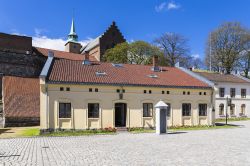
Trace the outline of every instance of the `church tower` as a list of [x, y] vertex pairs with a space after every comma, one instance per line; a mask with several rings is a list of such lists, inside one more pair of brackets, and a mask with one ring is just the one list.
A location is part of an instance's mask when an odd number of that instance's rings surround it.
[[74, 18], [73, 20], [72, 18], [72, 22], [70, 32], [68, 35], [68, 39], [66, 44], [65, 45], [65, 51], [67, 52], [74, 53], [78, 53], [79, 55], [82, 46], [80, 45], [82, 44], [78, 43], [78, 36], [75, 30]]

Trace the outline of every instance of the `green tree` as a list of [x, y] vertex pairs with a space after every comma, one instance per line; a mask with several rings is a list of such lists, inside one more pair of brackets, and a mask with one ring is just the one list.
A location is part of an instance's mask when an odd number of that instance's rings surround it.
[[122, 43], [117, 45], [113, 48], [107, 50], [104, 55], [104, 60], [108, 62], [117, 63], [122, 63], [141, 64], [150, 64], [151, 62], [151, 56], [156, 55], [160, 56], [162, 54], [159, 48], [156, 47], [146, 42], [142, 41], [134, 41], [136, 42], [128, 43]]
[[104, 55], [103, 58], [104, 56], [104, 61], [115, 63], [127, 63], [128, 61], [127, 53], [129, 48], [129, 44], [127, 42], [123, 42], [125, 43], [118, 44], [113, 48], [107, 50]]
[[129, 45], [128, 55], [128, 59], [129, 63], [134, 64], [150, 64], [151, 62], [151, 57], [154, 55], [158, 55], [160, 54], [160, 50], [156, 47], [146, 42], [142, 41], [135, 41]]

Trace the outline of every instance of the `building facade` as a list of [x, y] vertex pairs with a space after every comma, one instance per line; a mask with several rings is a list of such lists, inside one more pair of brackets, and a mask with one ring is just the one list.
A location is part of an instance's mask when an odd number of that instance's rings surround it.
[[[250, 80], [240, 76], [241, 75], [225, 74], [218, 73], [202, 72], [194, 72], [197, 74], [208, 80], [213, 82], [214, 84], [214, 90], [215, 108], [215, 112], [216, 118], [225, 118], [226, 116], [226, 111], [229, 118], [240, 117], [247, 117], [250, 113]], [[231, 104], [230, 106], [230, 102], [231, 100]]]
[[214, 122], [214, 116], [212, 110], [213, 104], [211, 96], [213, 90], [209, 85], [191, 76], [180, 69], [173, 67], [168, 67], [158, 68], [157, 65], [151, 66], [103, 63], [85, 63], [77, 61], [57, 59], [52, 57], [46, 62], [48, 66], [44, 68], [40, 77], [40, 101], [41, 105], [40, 109], [41, 129], [91, 129], [111, 127], [124, 127], [128, 128], [135, 127], [155, 127], [155, 111], [154, 106], [160, 99], [169, 105], [167, 112], [168, 126], [199, 125], [212, 125]]

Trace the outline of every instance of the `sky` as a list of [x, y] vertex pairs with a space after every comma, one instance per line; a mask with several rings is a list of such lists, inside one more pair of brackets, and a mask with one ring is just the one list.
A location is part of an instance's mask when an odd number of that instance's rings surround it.
[[188, 40], [192, 56], [197, 57], [204, 58], [206, 43], [209, 33], [225, 22], [232, 21], [238, 21], [244, 26], [250, 28], [250, 0], [62, 0], [58, 1], [46, 0], [0, 0], [0, 32], [14, 34], [26, 35], [33, 37], [33, 45], [47, 48], [63, 50], [70, 28], [71, 20], [74, 15], [75, 20], [76, 30], [79, 37], [79, 41], [84, 44], [95, 38], [104, 32], [114, 20], [128, 42], [139, 40], [144, 40], [151, 43], [162, 34], [174, 32], [185, 36]]

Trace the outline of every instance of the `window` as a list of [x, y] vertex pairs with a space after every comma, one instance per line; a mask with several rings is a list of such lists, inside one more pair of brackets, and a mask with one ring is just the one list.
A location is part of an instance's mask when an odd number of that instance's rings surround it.
[[245, 110], [246, 106], [247, 105], [243, 104], [242, 103], [241, 108], [240, 116], [245, 115]]
[[224, 104], [220, 104], [219, 107], [219, 115], [224, 115]]
[[190, 95], [190, 92], [188, 90], [187, 95]]
[[64, 88], [62, 87], [60, 87], [60, 91], [64, 91]]
[[70, 91], [70, 88], [68, 87], [67, 86], [66, 91]]
[[168, 106], [166, 111], [168, 112], [166, 113], [168, 118], [169, 117], [171, 116], [171, 104], [170, 103], [166, 103]]
[[241, 89], [241, 98], [246, 98], [246, 89]]
[[230, 109], [230, 115], [235, 115], [235, 104], [231, 104]]
[[145, 91], [144, 89], [144, 94], [147, 93], [146, 89]]
[[95, 92], [98, 92], [98, 88], [95, 88]]
[[89, 88], [89, 92], [92, 92], [92, 88]]
[[182, 116], [191, 116], [191, 104], [189, 103], [183, 103], [182, 106]]
[[152, 117], [153, 108], [153, 104], [151, 103], [143, 103], [143, 117]]
[[125, 93], [125, 89], [122, 89], [122, 92]]
[[120, 93], [120, 89], [117, 89], [116, 92], [119, 93]]
[[204, 95], [206, 95], [206, 92], [204, 92]]
[[219, 88], [219, 95], [220, 97], [224, 97], [225, 93], [225, 88]]
[[162, 94], [165, 94], [165, 91], [162, 91]]
[[202, 92], [199, 92], [199, 95], [202, 95]]
[[151, 92], [153, 91], [149, 90], [149, 94], [153, 93]]
[[71, 118], [71, 103], [59, 103], [59, 118]]
[[99, 118], [99, 103], [89, 103], [88, 106], [88, 118]]
[[183, 95], [187, 94], [185, 93], [187, 92], [183, 91]]
[[207, 116], [207, 104], [199, 104], [199, 116]]
[[231, 98], [235, 98], [235, 88], [230, 88], [230, 94]]
[[167, 94], [170, 94], [170, 91], [167, 91]]

